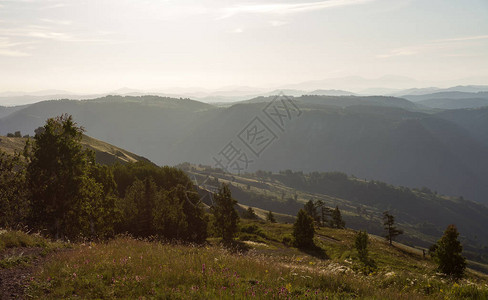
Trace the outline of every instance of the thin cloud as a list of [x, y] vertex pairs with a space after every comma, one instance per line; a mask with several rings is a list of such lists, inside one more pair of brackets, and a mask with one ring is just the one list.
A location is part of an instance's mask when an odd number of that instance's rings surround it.
[[17, 49], [14, 49], [18, 47], [19, 46], [27, 44], [25, 43], [19, 43], [11, 42], [10, 39], [6, 38], [0, 38], [0, 56], [19, 57], [30, 56], [30, 54]]
[[374, 0], [328, 0], [324, 1], [303, 3], [297, 3], [293, 4], [287, 3], [282, 3], [248, 4], [240, 5], [224, 8], [222, 14], [219, 19], [229, 18], [235, 15], [244, 13], [251, 14], [291, 14], [303, 12], [319, 10], [336, 7], [362, 4], [367, 2], [376, 1]]
[[71, 25], [72, 23], [72, 21], [66, 20], [56, 20], [44, 18], [43, 17], [40, 21], [51, 24], [60, 25]]
[[31, 56], [31, 54], [16, 50], [8, 49], [4, 49], [0, 48], [0, 56], [17, 57], [22, 57]]
[[67, 7], [70, 5], [67, 3], [58, 3], [56, 4], [55, 4], [44, 7], [44, 9], [48, 9], [61, 8]]
[[282, 26], [287, 24], [289, 23], [285, 21], [275, 20], [271, 20], [273, 21], [269, 21], [269, 24], [274, 27], [277, 27]]
[[63, 42], [112, 42], [104, 38], [87, 38], [56, 30], [55, 30], [48, 26], [32, 25], [22, 27], [14, 28], [0, 28], [0, 37], [8, 37], [31, 38], [38, 39], [51, 40]]
[[[400, 56], [409, 56], [432, 51], [435, 50], [447, 49], [456, 47], [460, 42], [488, 39], [488, 35], [479, 35], [477, 36], [468, 36], [455, 38], [439, 39], [428, 43], [412, 46], [393, 49], [388, 53], [380, 54], [375, 57], [379, 58], [388, 58]], [[458, 56], [461, 54], [456, 54], [454, 55]]]
[[400, 48], [398, 49], [394, 49], [389, 52], [391, 53], [377, 55], [378, 58], [388, 58], [398, 56], [407, 56], [414, 55], [419, 53], [419, 51], [414, 48]]
[[475, 40], [488, 39], [488, 35], [480, 35], [476, 36], [471, 36], [455, 38], [446, 39], [442, 39], [435, 41], [438, 42], [451, 42], [464, 41]]

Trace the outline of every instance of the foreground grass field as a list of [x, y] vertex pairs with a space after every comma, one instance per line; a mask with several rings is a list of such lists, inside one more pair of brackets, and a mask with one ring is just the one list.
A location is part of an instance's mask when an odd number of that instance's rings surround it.
[[78, 298], [97, 298], [216, 299], [241, 299], [253, 297], [261, 299], [346, 299], [352, 298], [369, 299], [488, 299], [488, 282], [484, 276], [471, 272], [463, 281], [453, 282], [435, 273], [435, 267], [429, 260], [403, 249], [388, 246], [383, 240], [372, 238], [370, 252], [378, 267], [374, 272], [364, 272], [352, 247], [354, 232], [350, 230], [320, 229], [315, 242], [326, 251], [327, 260], [312, 253], [308, 254], [284, 245], [281, 240], [291, 233], [291, 225], [265, 223], [254, 221], [243, 221], [241, 226], [255, 229], [254, 233], [241, 233], [241, 238], [251, 249], [244, 253], [233, 253], [218, 246], [216, 242], [211, 240], [209, 245], [203, 246], [173, 245], [156, 242], [137, 240], [127, 237], [121, 237], [106, 243], [91, 243], [76, 245], [73, 250], [58, 253], [39, 269], [26, 291], [26, 297], [55, 299]]

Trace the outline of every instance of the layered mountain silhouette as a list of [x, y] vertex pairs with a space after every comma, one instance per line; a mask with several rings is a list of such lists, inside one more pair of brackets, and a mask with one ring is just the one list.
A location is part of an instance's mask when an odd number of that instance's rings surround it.
[[[265, 170], [274, 171], [288, 169], [303, 171], [341, 171], [358, 177], [384, 181], [392, 184], [413, 187], [426, 186], [440, 193], [458, 196], [488, 204], [488, 127], [479, 127], [488, 122], [487, 109], [428, 112], [420, 106], [405, 99], [392, 97], [332, 96], [304, 96], [291, 98], [300, 110], [300, 116], [289, 120], [283, 131], [268, 119], [263, 110], [274, 97], [261, 97], [226, 107], [219, 107], [187, 99], [166, 98], [154, 96], [131, 97], [109, 96], [87, 101], [64, 100], [40, 102], [12, 112], [0, 119], [0, 134], [21, 130], [23, 134], [32, 133], [35, 128], [42, 126], [47, 118], [66, 113], [72, 114], [75, 120], [86, 129], [87, 134], [148, 158], [159, 164], [175, 164], [187, 161], [193, 163], [214, 165], [214, 158], [232, 140], [241, 151], [247, 151], [252, 161], [245, 171]], [[257, 157], [253, 156], [237, 136], [254, 118], [258, 118], [275, 133], [276, 139]]]

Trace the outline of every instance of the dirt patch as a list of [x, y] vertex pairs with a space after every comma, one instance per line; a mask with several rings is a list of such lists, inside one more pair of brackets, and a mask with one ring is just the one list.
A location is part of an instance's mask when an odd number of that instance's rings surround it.
[[0, 268], [0, 300], [11, 299], [24, 299], [24, 288], [27, 286], [38, 267], [51, 257], [53, 253], [43, 257], [44, 249], [42, 248], [17, 247], [19, 248], [11, 248], [1, 252], [0, 255], [0, 259], [7, 259], [10, 257], [20, 256], [29, 257], [28, 262], [6, 268]]

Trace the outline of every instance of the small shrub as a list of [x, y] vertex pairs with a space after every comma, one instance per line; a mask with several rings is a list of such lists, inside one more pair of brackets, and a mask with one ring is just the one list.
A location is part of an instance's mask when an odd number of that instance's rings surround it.
[[254, 234], [261, 237], [265, 239], [269, 238], [268, 237], [262, 229], [258, 226], [254, 224], [250, 224], [252, 225], [246, 225], [242, 227], [240, 231], [244, 233]]

